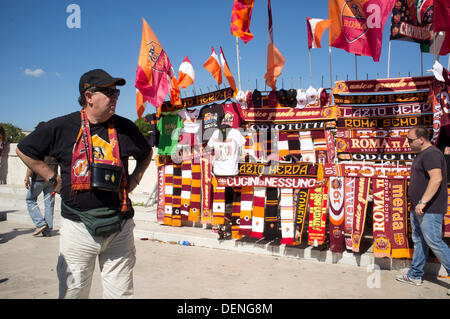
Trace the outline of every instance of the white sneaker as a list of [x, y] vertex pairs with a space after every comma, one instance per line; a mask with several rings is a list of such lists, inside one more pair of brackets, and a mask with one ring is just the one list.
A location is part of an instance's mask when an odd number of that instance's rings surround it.
[[422, 284], [422, 279], [414, 279], [409, 277], [405, 274], [406, 275], [398, 275], [396, 276], [396, 280], [402, 282], [412, 284], [410, 285], [421, 286]]

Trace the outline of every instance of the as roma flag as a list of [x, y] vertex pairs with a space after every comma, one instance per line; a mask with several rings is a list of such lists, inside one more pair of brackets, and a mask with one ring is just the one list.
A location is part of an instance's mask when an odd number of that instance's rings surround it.
[[250, 31], [250, 26], [251, 18], [254, 2], [254, 0], [235, 0], [233, 6], [232, 10], [231, 23], [231, 34], [239, 38], [246, 43], [253, 39], [253, 35]]
[[[143, 20], [143, 30], [138, 63], [136, 74], [135, 86], [139, 91], [144, 99], [146, 100], [158, 109], [161, 105], [170, 90], [170, 79], [172, 66], [168, 57], [152, 30], [144, 18]], [[139, 94], [137, 96], [137, 112], [140, 119], [144, 110], [143, 110]]]
[[330, 46], [342, 49], [350, 53], [367, 56], [371, 56], [375, 62], [378, 62], [381, 54], [383, 29], [390, 12], [395, 4], [396, 0], [329, 0], [329, 19], [331, 19], [330, 32]]

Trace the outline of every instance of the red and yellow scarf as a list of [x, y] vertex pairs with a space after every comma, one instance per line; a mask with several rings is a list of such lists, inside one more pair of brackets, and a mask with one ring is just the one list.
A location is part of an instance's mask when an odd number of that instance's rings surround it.
[[71, 170], [71, 184], [72, 191], [83, 191], [91, 189], [91, 174], [90, 170], [92, 163], [101, 163], [122, 167], [122, 177], [120, 187], [119, 196], [121, 204], [121, 211], [124, 212], [129, 211], [132, 206], [128, 197], [126, 173], [120, 158], [120, 152], [117, 134], [114, 126], [114, 122], [111, 118], [108, 122], [108, 132], [109, 142], [111, 146], [111, 154], [109, 154], [104, 158], [94, 158], [91, 134], [89, 122], [85, 110], [81, 110], [81, 126], [73, 150]]

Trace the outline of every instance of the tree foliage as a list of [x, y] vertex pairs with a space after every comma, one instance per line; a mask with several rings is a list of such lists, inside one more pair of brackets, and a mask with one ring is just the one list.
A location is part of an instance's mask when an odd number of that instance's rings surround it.
[[20, 128], [10, 123], [0, 123], [0, 126], [2, 126], [5, 132], [5, 139], [4, 143], [18, 143], [25, 138], [26, 135], [24, 134]]
[[141, 133], [143, 134], [146, 139], [149, 139], [150, 137], [151, 128], [150, 123], [144, 120], [144, 117], [150, 114], [147, 114], [144, 116], [140, 119], [136, 119], [134, 122], [138, 128]]

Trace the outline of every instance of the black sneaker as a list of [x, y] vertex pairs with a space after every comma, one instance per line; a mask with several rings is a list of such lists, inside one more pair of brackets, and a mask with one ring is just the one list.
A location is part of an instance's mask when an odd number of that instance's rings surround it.
[[51, 231], [47, 226], [42, 232], [43, 237], [50, 237], [52, 236]]

